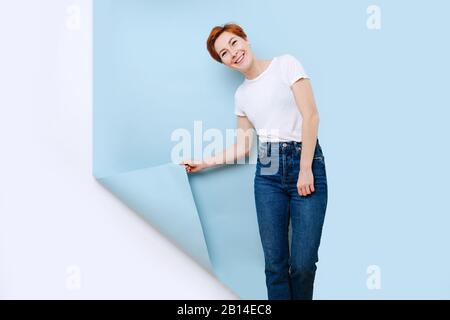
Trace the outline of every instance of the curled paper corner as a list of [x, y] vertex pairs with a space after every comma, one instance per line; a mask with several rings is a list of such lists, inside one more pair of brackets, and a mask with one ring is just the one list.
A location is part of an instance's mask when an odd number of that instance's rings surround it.
[[[234, 194], [225, 195], [226, 186], [221, 183], [229, 174], [224, 170], [218, 170], [211, 175], [197, 175], [192, 178], [202, 210], [198, 210], [195, 200], [195, 192], [184, 167], [174, 163], [165, 164], [103, 176], [94, 175], [95, 179], [110, 191], [126, 205], [159, 231], [173, 243], [188, 255], [209, 273], [218, 278], [234, 294], [242, 299], [266, 299], [263, 258], [255, 223], [252, 215], [247, 213], [254, 212], [238, 201], [233, 201]], [[252, 174], [251, 169], [240, 166], [241, 174]], [[213, 197], [221, 194], [221, 201]], [[239, 187], [234, 191], [240, 193]]]
[[203, 230], [185, 169], [179, 165], [172, 163], [167, 163], [162, 165], [129, 171], [101, 177], [94, 173], [95, 179], [110, 191], [130, 208], [141, 216], [171, 241], [184, 251], [203, 267], [213, 274], [213, 270]]

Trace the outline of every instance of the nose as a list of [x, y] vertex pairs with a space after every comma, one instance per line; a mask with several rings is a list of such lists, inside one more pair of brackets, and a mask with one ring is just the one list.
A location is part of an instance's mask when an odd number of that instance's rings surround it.
[[238, 49], [234, 49], [234, 51], [232, 51], [233, 60], [236, 58], [239, 50]]

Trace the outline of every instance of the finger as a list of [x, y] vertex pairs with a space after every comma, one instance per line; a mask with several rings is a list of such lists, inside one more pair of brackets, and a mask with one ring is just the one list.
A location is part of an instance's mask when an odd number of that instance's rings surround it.
[[310, 185], [307, 185], [305, 186], [306, 194], [307, 195], [311, 194]]
[[309, 190], [307, 185], [306, 184], [303, 188], [303, 192], [304, 196], [307, 196], [309, 194]]
[[303, 195], [306, 196], [309, 194], [309, 189], [307, 184], [306, 183], [303, 187]]
[[304, 196], [305, 195], [304, 188], [303, 186], [300, 186], [299, 190], [299, 194], [302, 196]]
[[311, 184], [310, 186], [311, 192], [315, 192], [314, 184]]
[[303, 188], [303, 192], [304, 196], [307, 196], [309, 193], [309, 189], [308, 185], [305, 185]]

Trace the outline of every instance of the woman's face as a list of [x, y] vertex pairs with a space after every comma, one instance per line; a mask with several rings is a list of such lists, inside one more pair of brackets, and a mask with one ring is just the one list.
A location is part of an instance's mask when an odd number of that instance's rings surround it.
[[214, 45], [215, 49], [222, 61], [222, 63], [231, 68], [239, 71], [243, 71], [248, 69], [251, 64], [253, 57], [249, 42], [242, 38], [230, 32], [225, 31], [217, 38]]

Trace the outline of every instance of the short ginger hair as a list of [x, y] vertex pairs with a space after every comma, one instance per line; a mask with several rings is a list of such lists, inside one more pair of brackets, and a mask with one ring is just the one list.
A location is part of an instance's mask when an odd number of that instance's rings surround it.
[[223, 63], [219, 55], [216, 51], [214, 47], [215, 42], [222, 33], [226, 31], [234, 34], [246, 40], [247, 40], [247, 36], [242, 27], [237, 24], [233, 23], [228, 23], [221, 26], [217, 26], [213, 27], [209, 35], [206, 43], [207, 49], [212, 58], [220, 63]]

